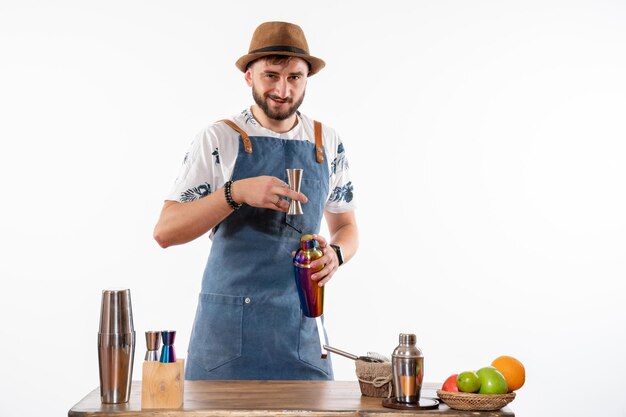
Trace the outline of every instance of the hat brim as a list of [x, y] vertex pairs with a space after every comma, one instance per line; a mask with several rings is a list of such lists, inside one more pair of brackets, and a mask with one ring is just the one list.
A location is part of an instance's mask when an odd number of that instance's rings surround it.
[[236, 66], [240, 71], [245, 72], [249, 64], [253, 61], [263, 57], [272, 55], [291, 56], [300, 58], [308, 62], [310, 66], [310, 70], [307, 76], [311, 76], [315, 74], [325, 67], [325, 62], [321, 59], [309, 55], [292, 52], [284, 52], [267, 52], [248, 54], [244, 55], [236, 61]]

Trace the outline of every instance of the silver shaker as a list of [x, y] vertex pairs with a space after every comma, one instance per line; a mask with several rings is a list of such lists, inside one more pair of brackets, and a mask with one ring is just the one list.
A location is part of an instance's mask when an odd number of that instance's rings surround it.
[[416, 347], [416, 338], [415, 334], [399, 334], [399, 344], [393, 352], [392, 357], [392, 365], [393, 381], [395, 389], [395, 398], [397, 403], [406, 403], [415, 404], [419, 403], [422, 383], [423, 379], [423, 355], [420, 349]]
[[98, 350], [100, 385], [101, 402], [107, 404], [117, 404], [129, 402], [130, 395], [135, 346], [135, 333], [133, 323], [130, 289], [102, 290], [102, 299], [99, 331], [98, 336]]

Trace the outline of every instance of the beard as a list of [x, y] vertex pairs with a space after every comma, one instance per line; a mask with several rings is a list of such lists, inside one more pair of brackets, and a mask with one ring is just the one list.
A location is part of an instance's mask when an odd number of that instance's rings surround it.
[[288, 119], [298, 110], [304, 99], [305, 93], [303, 92], [302, 96], [294, 103], [292, 96], [283, 100], [290, 104], [290, 106], [282, 111], [272, 109], [268, 103], [269, 98], [270, 99], [282, 100], [282, 98], [268, 93], [262, 95], [256, 91], [253, 85], [252, 90], [253, 97], [256, 103], [270, 119], [280, 121]]

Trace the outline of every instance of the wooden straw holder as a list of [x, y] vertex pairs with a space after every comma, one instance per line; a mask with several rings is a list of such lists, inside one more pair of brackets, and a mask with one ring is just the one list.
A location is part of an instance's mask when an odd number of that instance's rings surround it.
[[142, 389], [141, 404], [142, 409], [174, 409], [181, 408], [183, 404], [184, 392], [184, 359], [179, 359], [174, 363], [166, 363], [145, 361], [143, 364]]

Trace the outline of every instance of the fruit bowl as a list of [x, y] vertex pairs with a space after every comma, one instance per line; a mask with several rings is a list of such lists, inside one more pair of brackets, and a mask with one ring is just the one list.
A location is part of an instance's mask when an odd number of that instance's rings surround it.
[[515, 398], [516, 394], [513, 392], [505, 394], [479, 394], [459, 392], [453, 392], [437, 390], [438, 397], [447, 405], [452, 409], [468, 411], [494, 411], [502, 408], [511, 402]]

